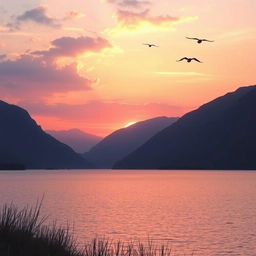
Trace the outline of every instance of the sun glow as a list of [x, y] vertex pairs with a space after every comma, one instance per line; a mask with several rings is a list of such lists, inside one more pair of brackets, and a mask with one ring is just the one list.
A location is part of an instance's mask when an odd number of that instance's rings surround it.
[[136, 123], [135, 121], [132, 121], [128, 123], [124, 126], [126, 128]]

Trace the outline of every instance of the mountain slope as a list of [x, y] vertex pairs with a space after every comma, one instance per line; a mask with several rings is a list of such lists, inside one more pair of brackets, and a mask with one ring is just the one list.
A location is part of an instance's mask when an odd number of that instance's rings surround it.
[[102, 140], [102, 138], [88, 133], [86, 133], [78, 129], [71, 129], [69, 130], [58, 130], [60, 131], [54, 130], [47, 130], [46, 132], [58, 140], [65, 144], [69, 146], [75, 151], [78, 153], [83, 153], [88, 151], [94, 146]]
[[25, 169], [25, 166], [22, 164], [20, 162], [12, 153], [8, 152], [7, 151], [0, 148], [0, 170], [16, 170]]
[[44, 132], [29, 115], [25, 110], [17, 106], [8, 104], [0, 100], [0, 164], [10, 164], [15, 163], [24, 164], [28, 168], [87, 168], [91, 166], [87, 161], [74, 152], [71, 148], [60, 142]]
[[115, 168], [137, 169], [157, 169], [161, 168], [168, 169], [256, 169], [256, 90], [256, 86], [241, 87], [233, 93], [229, 93], [202, 106], [200, 108], [185, 115], [172, 125], [168, 127], [156, 135], [141, 147], [115, 165]]
[[126, 128], [121, 129], [116, 131], [105, 138], [88, 152], [83, 155], [94, 164], [97, 168], [112, 168], [113, 164], [117, 161], [123, 158], [136, 149], [144, 143], [155, 134], [176, 121], [177, 118], [158, 117], [151, 119], [145, 121], [139, 122]]

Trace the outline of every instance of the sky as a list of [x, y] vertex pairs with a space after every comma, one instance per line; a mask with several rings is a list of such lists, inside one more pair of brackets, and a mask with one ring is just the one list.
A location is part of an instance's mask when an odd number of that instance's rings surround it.
[[[117, 129], [124, 127], [129, 123], [160, 116], [180, 116], [219, 96], [243, 86], [255, 84], [256, 28], [256, 0], [230, 0], [226, 1], [204, 0], [74, 0], [9, 0], [0, 2], [0, 99], [24, 107], [43, 128], [58, 130], [77, 128], [96, 135], [105, 136]], [[193, 37], [206, 38], [215, 42], [198, 44], [184, 37]], [[175, 62], [185, 56], [199, 58], [204, 63], [192, 62]], [[160, 46], [149, 48], [143, 43], [152, 43]]]

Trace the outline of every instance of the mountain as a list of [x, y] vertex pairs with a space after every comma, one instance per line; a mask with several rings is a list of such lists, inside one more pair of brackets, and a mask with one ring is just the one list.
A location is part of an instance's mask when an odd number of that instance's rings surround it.
[[69, 130], [58, 130], [60, 131], [54, 130], [47, 130], [46, 132], [58, 140], [65, 144], [69, 146], [75, 151], [78, 153], [83, 153], [88, 151], [100, 141], [102, 140], [102, 138], [88, 133], [86, 133], [78, 129], [71, 129]]
[[111, 168], [115, 162], [120, 160], [136, 149], [158, 132], [178, 120], [176, 118], [158, 117], [148, 120], [139, 122], [126, 128], [121, 129], [116, 131], [105, 138], [95, 146], [87, 153], [83, 155], [90, 161], [98, 168]]
[[225, 95], [216, 99], [185, 115], [172, 125], [157, 134], [141, 147], [116, 164], [114, 168], [127, 169], [231, 169], [256, 169], [256, 90], [256, 86], [249, 86], [240, 88], [234, 92]]
[[29, 115], [27, 111], [17, 106], [8, 104], [0, 100], [0, 166], [22, 165], [29, 169], [33, 168], [37, 169], [50, 168], [88, 168], [92, 166], [83, 158], [66, 145], [56, 140], [56, 139], [45, 133]]
[[8, 152], [7, 151], [0, 148], [0, 170], [18, 170], [25, 169], [25, 165], [21, 164], [19, 161], [12, 153]]

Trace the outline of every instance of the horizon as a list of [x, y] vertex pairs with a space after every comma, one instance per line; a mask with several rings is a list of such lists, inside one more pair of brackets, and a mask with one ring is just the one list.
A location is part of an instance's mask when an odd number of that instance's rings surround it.
[[[67, 130], [75, 128], [102, 137], [133, 122], [141, 121], [159, 116], [178, 117], [217, 97], [242, 86], [255, 84], [254, 63], [256, 36], [254, 11], [256, 7], [256, 2], [252, 0], [247, 1], [233, 0], [228, 2], [196, 1], [192, 4], [188, 0], [174, 1], [171, 5], [164, 1], [127, 1], [123, 0], [87, 1], [77, 0], [73, 2], [71, 8], [68, 0], [34, 0], [29, 2], [25, 0], [13, 0], [0, 4], [1, 21], [0, 26], [0, 72], [2, 79], [0, 83], [1, 100], [18, 105], [26, 109], [44, 130]], [[184, 56], [195, 57], [204, 63], [175, 62]], [[215, 41], [199, 44], [184, 37], [206, 38]], [[151, 43], [160, 46], [148, 48], [144, 43]]]

